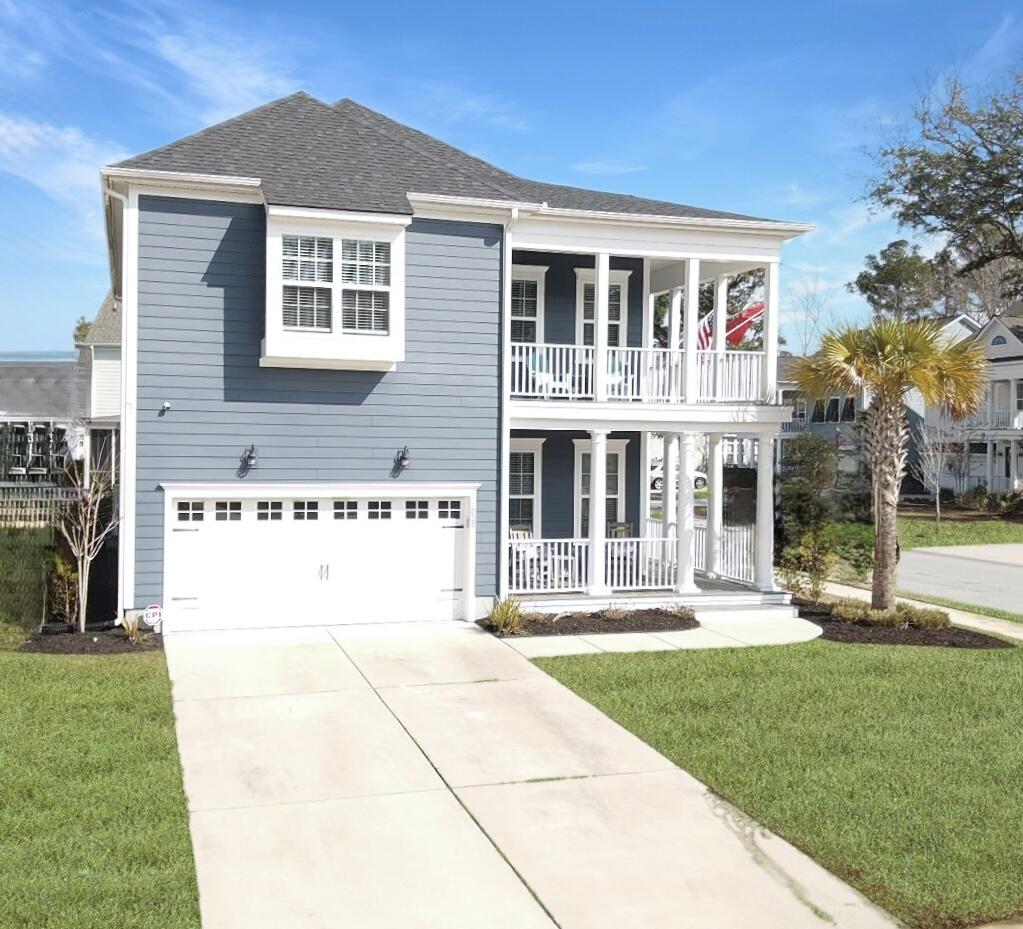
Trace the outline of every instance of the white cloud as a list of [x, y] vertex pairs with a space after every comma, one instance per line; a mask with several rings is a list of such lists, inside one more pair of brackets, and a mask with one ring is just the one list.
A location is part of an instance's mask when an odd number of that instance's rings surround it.
[[116, 144], [91, 138], [76, 127], [62, 127], [20, 116], [0, 113], [0, 171], [13, 175], [37, 187], [56, 203], [72, 209], [79, 219], [79, 232], [94, 238], [99, 237], [102, 231], [99, 171], [102, 166], [125, 158], [129, 155]]
[[646, 170], [646, 165], [634, 165], [613, 160], [594, 159], [578, 162], [572, 165], [572, 170], [586, 174], [607, 175], [620, 175], [641, 172]]

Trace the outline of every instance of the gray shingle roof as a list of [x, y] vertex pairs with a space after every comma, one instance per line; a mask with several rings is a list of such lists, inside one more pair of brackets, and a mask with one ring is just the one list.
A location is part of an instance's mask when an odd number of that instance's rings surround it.
[[119, 304], [114, 298], [112, 294], [108, 292], [96, 316], [84, 338], [80, 340], [80, 344], [87, 345], [119, 345], [121, 338], [121, 316]]
[[270, 103], [178, 141], [119, 163], [116, 167], [260, 178], [266, 202], [276, 205], [411, 214], [408, 192], [514, 201], [545, 202], [552, 207], [629, 214], [649, 214], [675, 217], [752, 220], [758, 218], [631, 196], [544, 183], [520, 178], [346, 98], [331, 106], [301, 92]]
[[41, 361], [22, 362], [18, 361], [0, 361], [0, 415], [69, 421], [77, 415], [76, 378], [76, 361], [49, 362]]

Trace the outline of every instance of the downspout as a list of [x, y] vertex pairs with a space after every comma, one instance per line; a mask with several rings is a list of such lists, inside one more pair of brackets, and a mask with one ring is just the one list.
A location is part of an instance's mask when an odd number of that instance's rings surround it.
[[501, 400], [500, 419], [500, 464], [498, 498], [497, 542], [498, 546], [498, 573], [496, 588], [498, 601], [505, 599], [508, 593], [509, 563], [508, 541], [510, 537], [509, 528], [510, 431], [510, 397], [511, 375], [510, 340], [510, 313], [512, 258], [512, 230], [519, 217], [519, 207], [511, 207], [504, 228], [502, 251], [500, 315], [500, 396]]

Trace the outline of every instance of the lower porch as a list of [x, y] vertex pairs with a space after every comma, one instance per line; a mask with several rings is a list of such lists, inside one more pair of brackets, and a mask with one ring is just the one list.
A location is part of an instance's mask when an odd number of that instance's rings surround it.
[[773, 583], [773, 455], [759, 455], [757, 468], [725, 467], [723, 454], [732, 435], [721, 433], [667, 433], [588, 430], [516, 430], [512, 432], [509, 476], [508, 535], [503, 548], [505, 592], [536, 611], [643, 606], [707, 605], [713, 599], [723, 606], [785, 605], [789, 600]]

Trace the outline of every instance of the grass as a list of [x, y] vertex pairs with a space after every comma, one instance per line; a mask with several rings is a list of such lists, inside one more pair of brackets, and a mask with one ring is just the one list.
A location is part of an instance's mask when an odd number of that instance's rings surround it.
[[8, 929], [199, 929], [197, 890], [170, 701], [170, 688], [162, 652], [122, 656], [51, 656], [12, 652], [25, 633], [0, 623], [0, 668], [0, 918], [0, 925]]
[[809, 644], [769, 648], [587, 656], [538, 660], [540, 666], [770, 829], [785, 837], [914, 929], [950, 929], [1023, 916], [1023, 793], [1018, 789], [1023, 773], [1022, 650], [976, 651], [912, 647], [857, 646], [818, 641]]
[[[900, 515], [898, 519], [898, 536], [902, 550], [924, 547], [1013, 543], [1023, 543], [1023, 523], [980, 516], [968, 519], [944, 519], [937, 525], [932, 518], [915, 515]], [[869, 545], [873, 539], [873, 526], [865, 523], [838, 523], [839, 537], [846, 541], [859, 541]]]

